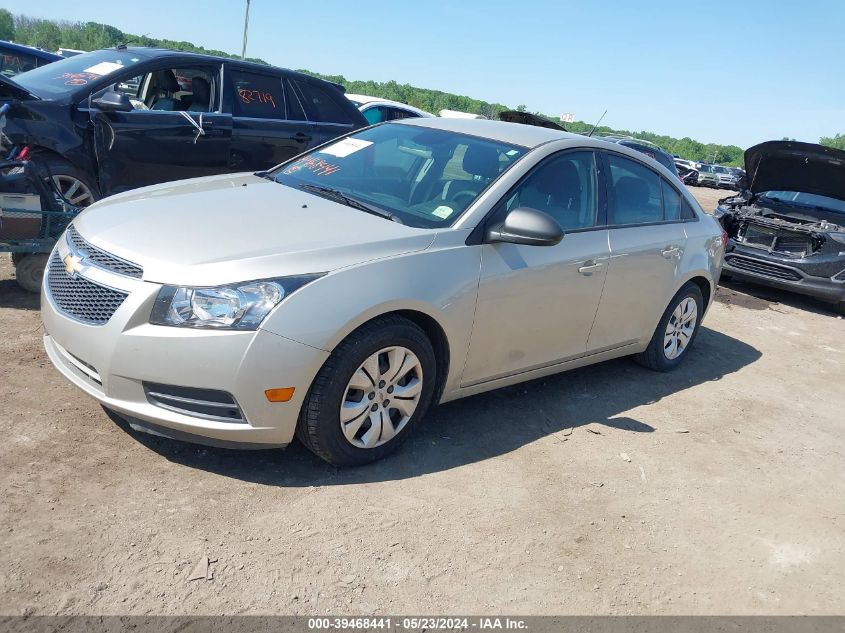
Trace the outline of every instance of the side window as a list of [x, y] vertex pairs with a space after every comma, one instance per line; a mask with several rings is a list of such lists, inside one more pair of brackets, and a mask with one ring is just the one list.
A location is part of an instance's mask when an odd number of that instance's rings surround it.
[[545, 212], [554, 218], [564, 230], [588, 228], [596, 225], [596, 170], [594, 153], [590, 151], [574, 151], [565, 153], [552, 157], [540, 166], [507, 197], [506, 206], [508, 210], [518, 207], [529, 207]]
[[301, 95], [305, 113], [309, 120], [319, 122], [348, 123], [350, 118], [343, 109], [334, 99], [329, 90], [315, 83], [308, 81], [294, 79], [293, 82]]
[[398, 108], [387, 108], [388, 113], [387, 120], [398, 120], [410, 118], [418, 118], [418, 115], [410, 111]]
[[287, 107], [287, 117], [289, 120], [300, 121], [308, 121], [308, 117], [306, 115], [303, 107], [301, 98], [293, 86], [290, 80], [286, 78], [285, 83], [285, 88]]
[[286, 108], [284, 92], [281, 78], [277, 76], [260, 74], [233, 69], [230, 73], [234, 92], [233, 99], [233, 115], [237, 117], [280, 119], [286, 119]]
[[681, 216], [681, 194], [665, 180], [661, 179], [661, 183], [663, 198], [664, 220], [679, 220]]
[[610, 182], [608, 218], [608, 225], [622, 225], [658, 222], [663, 220], [663, 215], [660, 177], [654, 172], [638, 162], [613, 154], [608, 154], [610, 169]]
[[682, 199], [681, 215], [681, 219], [686, 220], [692, 220], [697, 219], [697, 215], [691, 206], [686, 199]]
[[362, 113], [369, 124], [373, 125], [384, 121], [389, 120], [388, 110], [381, 106], [375, 106], [368, 109]]

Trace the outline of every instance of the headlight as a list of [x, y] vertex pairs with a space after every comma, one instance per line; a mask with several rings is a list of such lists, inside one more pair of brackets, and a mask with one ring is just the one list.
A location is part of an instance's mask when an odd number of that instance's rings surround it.
[[835, 241], [841, 244], [845, 244], [845, 232], [831, 232], [826, 234]]
[[151, 314], [150, 323], [157, 325], [225, 329], [255, 330], [270, 311], [288, 295], [323, 275], [321, 274], [287, 277], [278, 279], [247, 282], [218, 287], [204, 287], [200, 288], [165, 286], [160, 290]]

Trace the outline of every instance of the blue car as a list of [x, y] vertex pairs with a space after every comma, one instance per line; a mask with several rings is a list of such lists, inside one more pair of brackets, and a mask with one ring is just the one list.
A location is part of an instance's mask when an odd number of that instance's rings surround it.
[[7, 77], [12, 77], [19, 74], [51, 63], [64, 58], [60, 55], [32, 47], [12, 43], [0, 40], [0, 53], [2, 57], [0, 61], [0, 74]]

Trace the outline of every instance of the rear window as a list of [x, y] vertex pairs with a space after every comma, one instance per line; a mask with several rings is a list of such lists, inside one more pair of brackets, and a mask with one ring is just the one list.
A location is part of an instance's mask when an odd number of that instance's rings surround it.
[[234, 70], [231, 74], [234, 93], [233, 98], [233, 114], [240, 117], [286, 119], [285, 100], [281, 77]]
[[329, 89], [309, 81], [293, 79], [292, 82], [298, 90], [301, 97], [305, 113], [310, 121], [340, 123], [350, 123], [350, 117], [342, 107], [337, 102]]

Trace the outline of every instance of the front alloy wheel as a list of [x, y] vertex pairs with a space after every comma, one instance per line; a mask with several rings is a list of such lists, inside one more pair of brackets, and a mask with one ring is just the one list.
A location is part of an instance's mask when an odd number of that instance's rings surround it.
[[421, 363], [415, 354], [405, 347], [395, 346], [378, 351], [365, 360], [353, 375], [346, 388], [343, 402], [340, 408], [340, 424], [345, 437], [355, 447], [367, 449], [378, 447], [389, 441], [406, 426], [418, 406], [423, 386], [423, 375]]
[[399, 315], [384, 315], [369, 322], [354, 331], [335, 348], [314, 379], [303, 403], [296, 431], [297, 436], [308, 449], [330, 463], [341, 466], [361, 465], [380, 459], [398, 448], [424, 416], [435, 395], [438, 379], [438, 365], [431, 339], [417, 324]]

